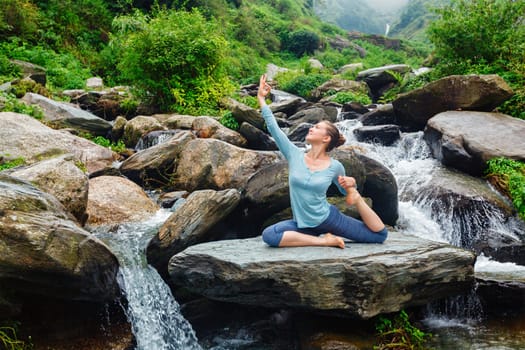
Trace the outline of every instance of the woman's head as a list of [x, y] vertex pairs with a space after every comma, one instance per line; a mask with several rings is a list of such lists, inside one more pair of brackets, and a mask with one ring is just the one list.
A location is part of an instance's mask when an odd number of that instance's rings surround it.
[[335, 148], [344, 144], [346, 140], [344, 136], [342, 135], [334, 124], [329, 121], [325, 121], [318, 122], [318, 124], [322, 124], [326, 132], [326, 133], [330, 138], [329, 142], [328, 142], [326, 147], [326, 151], [329, 152]]

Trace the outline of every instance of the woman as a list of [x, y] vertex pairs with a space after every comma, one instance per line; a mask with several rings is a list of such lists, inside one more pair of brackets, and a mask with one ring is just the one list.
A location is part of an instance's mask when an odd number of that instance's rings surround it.
[[[260, 83], [257, 98], [268, 129], [289, 164], [289, 182], [291, 203], [293, 219], [280, 222], [265, 228], [262, 235], [264, 241], [270, 246], [279, 247], [308, 246], [330, 246], [344, 248], [345, 244], [341, 236], [356, 242], [369, 243], [381, 243], [387, 238], [387, 231], [382, 221], [378, 216], [365, 202], [356, 189], [356, 182], [354, 178], [345, 176], [345, 170], [341, 163], [327, 154], [332, 149], [343, 144], [345, 140], [334, 125], [327, 121], [321, 121], [311, 128], [306, 137], [306, 141], [311, 147], [306, 153], [291, 142], [279, 127], [270, 109], [266, 104], [265, 100], [271, 89], [264, 74], [260, 79]], [[326, 199], [326, 192], [331, 183], [336, 184], [339, 189], [346, 197], [346, 204], [355, 205], [363, 221], [357, 220], [343, 214], [334, 206], [329, 204]]]

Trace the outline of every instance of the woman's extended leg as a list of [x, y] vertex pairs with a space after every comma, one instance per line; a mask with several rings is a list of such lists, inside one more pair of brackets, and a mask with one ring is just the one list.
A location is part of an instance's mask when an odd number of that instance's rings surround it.
[[378, 231], [373, 231], [362, 221], [346, 215], [342, 214], [335, 206], [331, 206], [329, 217], [317, 229], [332, 233], [335, 235], [349, 239], [357, 243], [383, 243], [387, 237], [388, 232], [384, 226]]
[[378, 232], [384, 229], [385, 225], [373, 209], [371, 209], [361, 196], [355, 187], [351, 187], [347, 189], [346, 203], [349, 205], [355, 205], [360, 215], [363, 222], [370, 230], [374, 232]]
[[340, 237], [327, 233], [321, 236], [317, 235], [314, 231], [312, 234], [299, 232], [296, 223], [292, 220], [285, 220], [270, 226], [264, 229], [262, 235], [264, 242], [273, 247], [288, 247], [311, 246], [330, 246], [344, 248], [345, 246], [344, 242]]

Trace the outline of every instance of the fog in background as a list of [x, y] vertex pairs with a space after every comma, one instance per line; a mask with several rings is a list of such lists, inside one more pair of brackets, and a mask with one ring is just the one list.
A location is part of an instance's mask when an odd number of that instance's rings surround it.
[[390, 12], [394, 12], [398, 10], [409, 2], [409, 0], [366, 0], [365, 2], [371, 7], [375, 9], [379, 12], [386, 13]]

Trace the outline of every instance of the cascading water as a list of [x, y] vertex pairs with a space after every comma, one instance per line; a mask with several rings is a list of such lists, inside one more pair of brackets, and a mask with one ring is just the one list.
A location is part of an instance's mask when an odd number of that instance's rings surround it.
[[[436, 173], [447, 171], [439, 162], [432, 157], [430, 150], [423, 138], [423, 132], [405, 133], [397, 144], [389, 147], [377, 144], [357, 142], [352, 131], [363, 125], [357, 120], [347, 120], [336, 123], [347, 139], [347, 143], [363, 149], [369, 157], [379, 161], [390, 169], [397, 180], [399, 199], [399, 217], [396, 227], [399, 231], [431, 240], [445, 242], [465, 248], [470, 249], [482, 231], [494, 236], [517, 238], [517, 233], [523, 230], [523, 224], [515, 220], [505, 220], [500, 212], [490, 204], [481, 200], [470, 206], [468, 212], [455, 211], [457, 206], [453, 199], [445, 203], [428, 190]], [[491, 329], [480, 325], [485, 313], [475, 290], [467, 294], [449, 299], [436, 305], [430, 304], [427, 308], [427, 315], [424, 321], [431, 330], [437, 333], [439, 341], [434, 344], [437, 349], [522, 349], [525, 344], [525, 336], [516, 336], [516, 332], [508, 332], [506, 326], [494, 325]], [[503, 275], [509, 280], [525, 281], [525, 266], [508, 263], [500, 263], [481, 255], [477, 260], [475, 268], [476, 275], [489, 274]], [[520, 327], [520, 319], [514, 327]]]
[[145, 253], [145, 248], [148, 242], [171, 213], [166, 210], [160, 210], [152, 218], [144, 222], [120, 225], [116, 232], [103, 232], [99, 230], [95, 234], [106, 243], [117, 257], [120, 263], [119, 278], [119, 285], [127, 300], [127, 308], [126, 313], [136, 340], [136, 350], [197, 350], [201, 349], [191, 325], [180, 313], [180, 307], [168, 287], [154, 268], [147, 264]]

